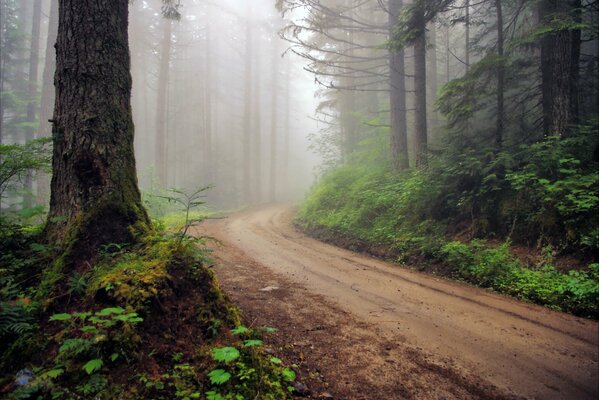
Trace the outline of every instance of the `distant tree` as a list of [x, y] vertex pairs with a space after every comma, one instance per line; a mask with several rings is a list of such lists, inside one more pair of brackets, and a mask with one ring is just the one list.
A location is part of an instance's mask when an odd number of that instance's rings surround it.
[[[403, 47], [398, 49], [390, 49], [389, 53], [390, 87], [390, 139], [391, 159], [393, 168], [397, 171], [407, 169], [409, 166], [407, 134], [407, 125], [405, 75], [405, 53]], [[388, 10], [389, 16], [389, 37], [393, 36], [399, 22], [399, 18], [403, 4], [403, 0], [389, 0]]]
[[572, 126], [578, 119], [578, 86], [581, 37], [581, 22], [582, 4], [581, 0], [542, 0], [538, 4], [541, 21], [541, 29], [545, 32], [540, 39], [541, 55], [542, 99], [544, 130], [546, 137], [555, 135], [565, 137], [570, 134]]
[[155, 121], [156, 130], [155, 135], [155, 160], [157, 173], [159, 182], [164, 186], [168, 185], [167, 178], [167, 163], [168, 123], [168, 106], [170, 67], [172, 51], [172, 26], [173, 22], [171, 18], [166, 18], [161, 21], [163, 27], [162, 32], [162, 37], [159, 55], [160, 59], [158, 75], [158, 82]]
[[67, 258], [63, 260], [77, 267], [91, 258], [102, 244], [134, 242], [137, 234], [145, 232], [150, 225], [137, 185], [133, 141], [134, 129], [130, 107], [131, 83], [128, 38], [128, 0], [59, 0], [59, 23], [56, 50], [56, 98], [53, 122], [53, 173], [51, 185], [51, 197], [46, 234], [49, 241], [63, 247]]

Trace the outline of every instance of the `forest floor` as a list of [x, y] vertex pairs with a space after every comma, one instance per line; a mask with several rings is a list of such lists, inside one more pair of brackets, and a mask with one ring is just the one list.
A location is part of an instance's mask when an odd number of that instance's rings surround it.
[[269, 350], [289, 363], [297, 364], [298, 381], [306, 385], [306, 397], [345, 399], [452, 399], [484, 398], [595, 399], [599, 395], [598, 362], [599, 326], [597, 322], [553, 311], [450, 280], [420, 273], [317, 241], [297, 231], [292, 224], [294, 209], [288, 205], [271, 205], [240, 212], [223, 219], [207, 221], [195, 229], [198, 234], [215, 237], [223, 243], [215, 248], [216, 272], [222, 287], [242, 310], [247, 325], [276, 327], [280, 330], [272, 336]]

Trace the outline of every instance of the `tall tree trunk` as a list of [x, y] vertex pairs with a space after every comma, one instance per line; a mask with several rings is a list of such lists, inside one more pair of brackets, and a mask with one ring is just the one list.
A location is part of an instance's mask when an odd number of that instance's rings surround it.
[[276, 45], [277, 41], [273, 41], [272, 58], [271, 64], [272, 66], [272, 75], [271, 104], [271, 120], [270, 143], [270, 165], [269, 170], [270, 174], [269, 183], [269, 200], [272, 202], [276, 201], [277, 171], [277, 136], [278, 100], [278, 87], [279, 65], [279, 56]]
[[250, 147], [252, 142], [252, 75], [252, 45], [253, 40], [251, 27], [249, 21], [246, 24], [246, 32], [245, 37], [246, 41], [245, 56], [244, 87], [244, 112], [243, 123], [242, 154], [243, 158], [242, 191], [243, 202], [248, 205], [252, 200], [252, 156]]
[[150, 224], [138, 191], [133, 143], [134, 133], [130, 100], [131, 90], [130, 60], [128, 42], [128, 0], [60, 0], [56, 66], [56, 98], [53, 123], [53, 175], [51, 185], [51, 198], [46, 233], [50, 242], [63, 246], [65, 267], [81, 268], [94, 256], [101, 245], [108, 243], [129, 243], [136, 240], [136, 235], [144, 233]]
[[[565, 138], [570, 134], [572, 124], [576, 123], [578, 118], [578, 89], [580, 46], [580, 29], [557, 29], [542, 37], [541, 42], [542, 103], [543, 109], [544, 133], [547, 136], [557, 135]], [[539, 5], [539, 13], [542, 24], [550, 24], [550, 21], [569, 20], [573, 17], [574, 21], [580, 21], [580, 0], [542, 0]]]
[[[390, 145], [392, 166], [395, 171], [403, 170], [409, 168], [409, 162], [407, 136], [406, 101], [405, 78], [405, 53], [403, 49], [397, 51], [391, 50], [389, 55], [390, 59], [390, 135]], [[390, 0], [388, 5], [389, 19], [389, 34], [392, 38], [403, 4], [403, 0]]]
[[156, 171], [160, 184], [164, 186], [168, 185], [167, 164], [168, 128], [167, 130], [169, 85], [170, 65], [172, 42], [172, 28], [173, 20], [164, 18], [162, 21], [163, 27], [163, 34], [160, 55], [160, 61], [158, 77], [158, 82], [156, 110], [155, 143], [155, 155]]
[[[37, 133], [37, 137], [47, 137], [51, 135], [52, 127], [49, 120], [52, 118], [53, 107], [55, 95], [54, 80], [56, 57], [55, 45], [57, 36], [58, 26], [58, 0], [51, 0], [45, 51], [45, 55], [44, 68], [42, 78], [42, 85], [39, 115], [39, 124]], [[37, 202], [41, 204], [47, 204], [49, 197], [49, 176], [42, 172], [38, 172], [37, 177]]]
[[504, 123], [505, 119], [504, 102], [504, 87], [505, 75], [504, 48], [503, 17], [503, 13], [501, 0], [495, 0], [495, 5], [497, 16], [497, 53], [499, 57], [499, 60], [497, 68], [497, 113], [495, 139], [495, 147], [496, 151], [500, 151], [503, 143]]
[[203, 145], [204, 151], [204, 159], [206, 183], [210, 184], [214, 183], [214, 177], [213, 142], [212, 138], [213, 130], [213, 118], [212, 95], [213, 91], [212, 80], [212, 65], [211, 42], [211, 33], [210, 24], [206, 28], [206, 34], [205, 63], [205, 73], [206, 81], [204, 86], [205, 90], [204, 101], [204, 113], [205, 117], [204, 124], [204, 136], [205, 140]]
[[[253, 98], [252, 102], [253, 108], [252, 117], [253, 115], [252, 128], [252, 143], [251, 152], [253, 164], [253, 173], [252, 182], [254, 187], [253, 198], [252, 200], [254, 204], [260, 204], [263, 198], [262, 175], [262, 148], [261, 103], [261, 85], [260, 78], [261, 78], [259, 62], [253, 72], [254, 74], [253, 80], [254, 84]], [[259, 47], [255, 46], [255, 51], [254, 56], [258, 60], [262, 59], [259, 54]]]
[[[28, 76], [28, 99], [26, 121], [33, 126], [36, 120], [38, 83], [39, 57], [41, 14], [42, 3], [41, 0], [34, 0], [30, 41], [29, 67]], [[27, 208], [31, 207], [34, 201], [33, 192], [33, 172], [28, 172], [25, 177], [24, 186], [26, 192], [23, 198], [23, 206]], [[35, 135], [35, 128], [32, 126], [28, 126], [25, 138], [26, 141], [32, 140]]]
[[415, 10], [415, 21], [417, 33], [414, 42], [414, 89], [415, 111], [415, 138], [416, 166], [419, 167], [426, 165], [427, 149], [427, 141], [426, 88], [426, 26], [423, 5], [418, 5]]
[[435, 103], [437, 98], [438, 86], [438, 81], [437, 77], [438, 73], [437, 66], [437, 37], [436, 21], [432, 20], [429, 25], [429, 29], [427, 32], [428, 47], [426, 55], [427, 55], [427, 98], [428, 136], [428, 140], [429, 144], [435, 143], [437, 139], [437, 133], [436, 131], [439, 125], [439, 115]]
[[[4, 50], [6, 43], [6, 36], [4, 33], [0, 38], [0, 54], [2, 55], [0, 58], [0, 93], [3, 93], [5, 89], [5, 83], [6, 69], [8, 62], [8, 57], [4, 54]], [[7, 26], [8, 10], [4, 1], [0, 0], [0, 32], [6, 32]], [[4, 123], [4, 102], [0, 101], [0, 144], [4, 143], [3, 131]], [[1, 202], [0, 205], [1, 208]]]
[[464, 60], [466, 69], [466, 73], [470, 67], [470, 0], [465, 0], [465, 22], [464, 20], [465, 28], [465, 56]]
[[289, 192], [289, 178], [288, 174], [289, 168], [289, 157], [290, 135], [290, 119], [291, 97], [290, 83], [291, 81], [291, 63], [290, 56], [287, 56], [286, 67], [285, 92], [285, 107], [283, 151], [282, 162], [283, 162], [281, 175], [283, 184], [283, 192], [286, 196]]

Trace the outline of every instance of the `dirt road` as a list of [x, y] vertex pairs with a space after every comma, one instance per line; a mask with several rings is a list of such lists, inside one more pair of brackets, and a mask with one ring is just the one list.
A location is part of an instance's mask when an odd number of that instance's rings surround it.
[[291, 224], [293, 209], [287, 205], [275, 205], [250, 210], [206, 223], [198, 228], [200, 233], [214, 236], [225, 244], [216, 251], [219, 262], [216, 272], [222, 284], [253, 323], [281, 328], [274, 340], [280, 346], [272, 351], [284, 353], [299, 365], [300, 378], [308, 382], [314, 398], [328, 390], [337, 398], [352, 399], [439, 398], [501, 398], [520, 397], [540, 399], [598, 399], [598, 345], [599, 328], [597, 323], [521, 302], [462, 284], [411, 271], [385, 262], [331, 246], [310, 238], [295, 230]]

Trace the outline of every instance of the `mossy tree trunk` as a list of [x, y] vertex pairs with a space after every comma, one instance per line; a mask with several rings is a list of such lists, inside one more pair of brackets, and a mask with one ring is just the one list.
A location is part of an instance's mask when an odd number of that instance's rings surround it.
[[56, 50], [56, 72], [55, 76], [56, 96], [53, 123], [53, 169], [50, 208], [46, 234], [49, 241], [62, 247], [65, 254], [64, 261], [75, 268], [93, 258], [100, 246], [107, 243], [130, 243], [150, 227], [137, 184], [133, 144], [134, 130], [130, 101], [131, 89], [130, 62], [128, 42], [128, 0], [59, 0], [59, 23]]

